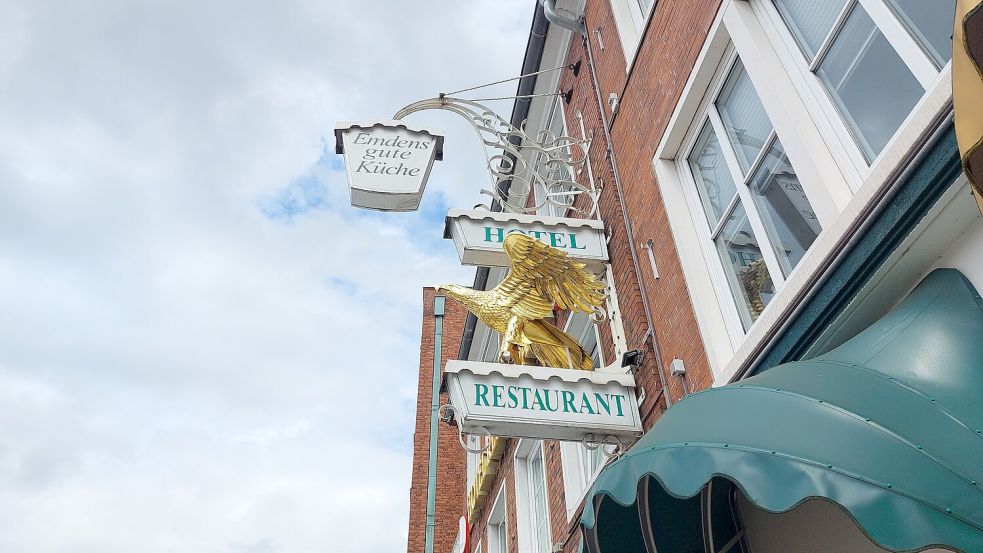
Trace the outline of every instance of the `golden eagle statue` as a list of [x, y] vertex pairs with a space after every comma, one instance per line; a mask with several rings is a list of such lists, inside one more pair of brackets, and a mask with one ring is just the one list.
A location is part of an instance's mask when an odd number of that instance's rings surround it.
[[437, 286], [437, 292], [444, 291], [472, 312], [486, 325], [501, 334], [500, 359], [504, 362], [526, 364], [535, 358], [542, 366], [560, 368], [569, 367], [591, 371], [593, 363], [590, 356], [575, 339], [546, 320], [553, 315], [554, 304], [560, 308], [590, 313], [602, 305], [604, 285], [580, 263], [569, 259], [566, 253], [519, 233], [512, 233], [505, 238], [503, 246], [511, 261], [511, 270], [505, 279], [490, 291], [481, 291], [455, 285]]

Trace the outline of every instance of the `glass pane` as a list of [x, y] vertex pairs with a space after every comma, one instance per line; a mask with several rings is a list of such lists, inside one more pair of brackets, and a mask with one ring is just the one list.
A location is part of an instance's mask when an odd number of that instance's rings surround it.
[[653, 0], [637, 0], [643, 18], [647, 16], [650, 8], [652, 4]]
[[596, 368], [600, 367], [601, 362], [598, 348], [596, 331], [593, 327], [593, 323], [588, 322], [589, 326], [581, 343], [581, 344], [584, 349], [592, 357], [593, 365]]
[[752, 230], [743, 207], [739, 202], [724, 225], [721, 233], [715, 241], [720, 256], [745, 329], [749, 328], [751, 324], [761, 313], [774, 294], [774, 285], [759, 246], [759, 242]]
[[693, 151], [688, 160], [695, 179], [702, 204], [711, 228], [715, 228], [721, 216], [736, 194], [736, 188], [723, 156], [719, 142], [708, 121], [701, 132]]
[[824, 40], [831, 30], [839, 14], [848, 0], [774, 0], [779, 11], [807, 59], [811, 62], [814, 58]]
[[765, 144], [773, 128], [742, 64], [739, 59], [731, 72], [717, 100], [717, 107], [744, 174], [746, 174], [752, 164]]
[[819, 66], [817, 73], [845, 117], [869, 162], [880, 152], [924, 92], [921, 86], [863, 8], [857, 5], [852, 10], [840, 33], [834, 40], [828, 53]]
[[532, 497], [533, 517], [533, 525], [537, 546], [536, 553], [549, 553], [551, 546], [548, 524], [548, 511], [546, 503], [543, 461], [539, 444], [536, 444], [528, 459], [528, 469], [530, 482], [529, 491]]
[[940, 68], [951, 59], [952, 47], [951, 43], [955, 13], [955, 0], [888, 0], [908, 27]]
[[507, 544], [506, 527], [504, 521], [495, 525], [494, 530], [497, 538], [495, 539], [496, 545], [495, 549], [496, 553], [506, 553], [507, 549]]
[[822, 230], [820, 224], [804, 191], [780, 143], [776, 138], [761, 165], [750, 180], [750, 189], [756, 206], [765, 226], [768, 237], [786, 276], [794, 268]]

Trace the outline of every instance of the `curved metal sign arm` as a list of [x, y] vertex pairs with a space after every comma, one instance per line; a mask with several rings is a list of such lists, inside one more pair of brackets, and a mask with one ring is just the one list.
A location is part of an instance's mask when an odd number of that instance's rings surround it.
[[[573, 177], [587, 160], [589, 141], [563, 135], [558, 136], [548, 129], [540, 130], [534, 138], [523, 129], [516, 128], [509, 122], [488, 108], [474, 101], [444, 96], [440, 96], [408, 104], [395, 114], [394, 119], [401, 120], [408, 115], [425, 110], [442, 110], [457, 114], [466, 119], [475, 131], [483, 145], [487, 166], [493, 185], [491, 190], [481, 190], [482, 194], [489, 196], [500, 203], [504, 211], [515, 213], [537, 213], [548, 205], [564, 211], [570, 209], [588, 218], [596, 217], [599, 192], [591, 182], [587, 185], [575, 181]], [[542, 192], [541, 197], [537, 193], [535, 205], [526, 206], [525, 201], [534, 189]], [[574, 205], [580, 195], [588, 197], [587, 205]], [[489, 149], [500, 149], [502, 153], [490, 154]]]

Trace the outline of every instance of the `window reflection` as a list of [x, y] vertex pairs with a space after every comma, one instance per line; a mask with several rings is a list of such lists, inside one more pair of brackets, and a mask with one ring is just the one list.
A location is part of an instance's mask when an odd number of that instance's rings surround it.
[[726, 221], [720, 234], [715, 241], [719, 255], [727, 272], [728, 282], [734, 295], [745, 330], [757, 319], [774, 294], [774, 285], [760, 247], [759, 242], [752, 229], [743, 206], [739, 202]]
[[689, 159], [690, 166], [696, 180], [698, 190], [704, 210], [711, 228], [716, 227], [725, 209], [731, 202], [736, 194], [736, 187], [729, 171], [718, 139], [708, 123], [702, 131], [697, 141], [694, 152]]
[[752, 178], [750, 185], [752, 196], [763, 221], [770, 241], [784, 273], [787, 276], [797, 264], [822, 230], [818, 219], [780, 142], [776, 138], [773, 142], [760, 166]]
[[869, 162], [881, 151], [924, 92], [920, 84], [863, 8], [858, 4], [853, 9], [817, 70], [817, 74], [839, 107]]

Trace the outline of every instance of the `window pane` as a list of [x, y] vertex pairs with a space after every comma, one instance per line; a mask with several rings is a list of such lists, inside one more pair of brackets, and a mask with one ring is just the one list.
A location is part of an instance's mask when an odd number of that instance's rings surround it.
[[588, 326], [581, 344], [584, 349], [591, 357], [595, 368], [600, 367], [601, 362], [598, 348], [596, 331], [592, 322], [588, 322]]
[[827, 55], [822, 61], [817, 72], [850, 126], [868, 161], [872, 160], [880, 152], [923, 93], [922, 87], [862, 7], [857, 5], [852, 10], [840, 33], [834, 40]]
[[653, 0], [637, 0], [643, 18], [646, 17], [652, 4]]
[[898, 14], [940, 68], [951, 59], [951, 44], [955, 12], [955, 0], [888, 0]]
[[780, 143], [776, 138], [750, 182], [751, 192], [773, 248], [786, 275], [794, 268], [821, 231], [821, 227], [809, 201]]
[[773, 128], [743, 66], [742, 62], [738, 59], [717, 100], [718, 110], [744, 174], [745, 175], [763, 147]]
[[708, 121], [704, 127], [698, 139], [693, 152], [690, 156], [689, 163], [697, 184], [698, 190], [704, 210], [711, 228], [715, 228], [721, 216], [736, 194], [736, 188], [723, 156], [719, 142]]
[[529, 490], [532, 500], [532, 514], [536, 548], [536, 553], [550, 553], [551, 545], [548, 524], [548, 511], [546, 502], [543, 460], [539, 444], [536, 444], [529, 456], [527, 468], [530, 483]]
[[775, 0], [775, 4], [806, 57], [811, 63], [824, 40], [831, 30], [839, 14], [848, 0]]
[[721, 259], [745, 329], [758, 317], [774, 294], [774, 286], [760, 249], [758, 240], [752, 230], [743, 207], [739, 202], [724, 224], [721, 234], [715, 241]]

